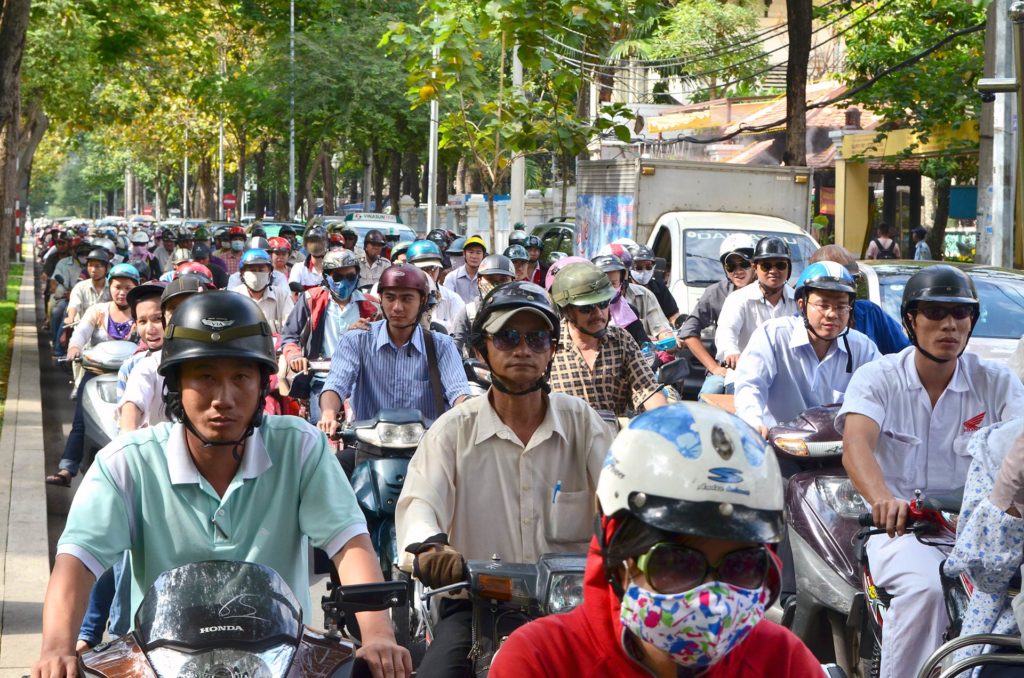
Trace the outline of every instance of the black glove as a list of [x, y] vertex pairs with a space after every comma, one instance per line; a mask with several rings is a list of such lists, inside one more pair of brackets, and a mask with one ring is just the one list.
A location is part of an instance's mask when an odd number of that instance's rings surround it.
[[463, 581], [465, 577], [465, 561], [461, 555], [447, 544], [447, 535], [441, 534], [430, 538], [424, 542], [414, 543], [407, 546], [406, 551], [415, 555], [413, 570], [413, 575], [429, 588], [438, 588]]

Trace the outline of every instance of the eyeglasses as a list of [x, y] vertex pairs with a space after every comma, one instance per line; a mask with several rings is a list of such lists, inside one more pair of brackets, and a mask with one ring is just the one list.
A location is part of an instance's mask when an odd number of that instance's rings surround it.
[[679, 593], [690, 590], [702, 584], [710, 573], [714, 573], [719, 581], [743, 588], [754, 589], [762, 586], [767, 576], [770, 558], [764, 546], [737, 550], [727, 554], [715, 565], [711, 565], [702, 552], [676, 543], [662, 542], [655, 545], [637, 559], [637, 568], [644, 574], [654, 590], [664, 594]]
[[956, 320], [962, 320], [972, 316], [974, 312], [974, 307], [967, 305], [946, 306], [928, 305], [922, 305], [917, 308], [918, 312], [925, 316], [928, 320], [935, 321], [940, 321], [951, 315]]
[[773, 269], [780, 271], [785, 271], [789, 269], [790, 263], [784, 260], [777, 261], [762, 261], [758, 262], [758, 266], [762, 272], [769, 272]]
[[596, 304], [580, 305], [572, 305], [579, 312], [583, 314], [588, 314], [592, 312], [596, 309], [604, 310], [611, 304], [610, 299]]
[[551, 330], [538, 330], [523, 333], [515, 329], [503, 329], [497, 332], [488, 334], [497, 350], [510, 351], [518, 347], [520, 343], [524, 338], [528, 348], [535, 353], [542, 353], [550, 350], [552, 341]]
[[831, 304], [815, 302], [813, 303], [808, 303], [808, 305], [815, 308], [819, 312], [823, 314], [829, 314], [834, 312], [838, 315], [844, 315], [849, 313], [852, 307], [848, 304]]
[[349, 282], [355, 282], [359, 276], [355, 273], [343, 274], [335, 272], [328, 273], [333, 281], [337, 283], [345, 280]]
[[725, 269], [727, 273], [735, 272], [737, 269], [746, 270], [751, 268], [751, 262], [742, 258], [727, 260], [725, 263]]

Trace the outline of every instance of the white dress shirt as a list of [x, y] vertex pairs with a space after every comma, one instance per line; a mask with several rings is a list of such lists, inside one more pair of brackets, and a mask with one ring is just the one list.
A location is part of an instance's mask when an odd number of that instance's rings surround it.
[[454, 335], [455, 323], [461, 311], [467, 305], [457, 293], [442, 285], [437, 287], [439, 298], [438, 302], [433, 308], [431, 312], [431, 321], [444, 325], [449, 335]]
[[798, 311], [794, 297], [794, 290], [787, 283], [783, 288], [783, 294], [775, 305], [768, 302], [759, 283], [755, 281], [733, 292], [726, 297], [719, 316], [715, 338], [716, 358], [719, 362], [729, 355], [742, 353], [754, 331], [768, 319], [796, 315]]
[[841, 430], [847, 413], [861, 414], [875, 421], [881, 430], [875, 455], [888, 486], [896, 497], [908, 500], [914, 498], [914, 491], [920, 489], [924, 494], [957, 489], [965, 485], [967, 472], [972, 459], [967, 448], [968, 440], [978, 429], [1019, 415], [1024, 408], [1024, 384], [1005, 366], [966, 352], [957, 360], [956, 372], [933, 408], [928, 394], [920, 380], [914, 360], [916, 349], [912, 346], [896, 354], [889, 354], [859, 369], [850, 381], [836, 424]]
[[412, 565], [406, 546], [440, 533], [447, 533], [451, 545], [467, 559], [486, 559], [497, 553], [507, 562], [536, 562], [542, 554], [552, 552], [585, 553], [592, 534], [596, 485], [610, 442], [608, 427], [585, 401], [562, 393], [549, 393], [546, 417], [525, 445], [498, 416], [486, 395], [468, 400], [439, 417], [424, 436], [408, 468], [408, 473], [396, 510], [396, 524], [404, 568]]
[[735, 413], [752, 426], [771, 426], [791, 420], [808, 408], [841, 402], [854, 371], [863, 365], [879, 358], [880, 354], [872, 339], [855, 330], [850, 330], [847, 335], [832, 342], [823, 358], [819, 360], [801, 317], [793, 316], [768, 320], [754, 333], [738, 361], [735, 380]]
[[247, 286], [241, 284], [234, 287], [229, 287], [230, 291], [241, 294], [255, 301], [260, 308], [270, 325], [273, 332], [280, 334], [294, 305], [289, 288], [272, 285], [265, 289], [261, 299], [255, 299]]
[[141, 360], [132, 370], [128, 377], [124, 391], [117, 403], [117, 412], [120, 417], [120, 411], [124, 404], [129, 402], [136, 406], [142, 413], [143, 417], [140, 427], [151, 426], [167, 421], [163, 396], [164, 379], [158, 372], [161, 356], [161, 351], [155, 351]]

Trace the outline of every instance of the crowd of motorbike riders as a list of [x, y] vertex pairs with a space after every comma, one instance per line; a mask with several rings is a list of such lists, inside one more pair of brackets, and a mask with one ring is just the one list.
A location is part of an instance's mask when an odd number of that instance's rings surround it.
[[[381, 567], [347, 478], [353, 462], [331, 444], [341, 427], [391, 408], [417, 409], [430, 424], [411, 460], [395, 513], [400, 566], [429, 590], [460, 582], [467, 558], [529, 563], [550, 552], [588, 553], [582, 604], [571, 612], [539, 618], [511, 633], [489, 667], [493, 676], [821, 676], [821, 663], [791, 631], [766, 619], [767, 608], [796, 604], [787, 556], [783, 472], [765, 439], [770, 429], [813, 407], [842, 401], [836, 424], [842, 434], [843, 464], [881, 531], [866, 542], [874, 581], [891, 595], [881, 650], [880, 676], [912, 676], [942, 641], [948, 622], [938, 570], [970, 573], [976, 586], [961, 633], [1018, 632], [1008, 588], [1024, 556], [1024, 385], [1008, 369], [964, 351], [983, 309], [969, 276], [941, 263], [921, 269], [905, 284], [899, 324], [857, 293], [860, 276], [854, 257], [838, 246], [823, 246], [795, 280], [788, 246], [781, 238], [730, 234], [720, 245], [724, 280], [709, 287], [691, 313], [680, 315], [649, 247], [616, 241], [591, 261], [576, 257], [544, 258], [541, 239], [516, 230], [499, 254], [481, 236], [457, 237], [441, 229], [403, 243], [381, 230], [282, 229], [275, 237], [237, 226], [217, 230], [47, 231], [40, 252], [53, 352], [71, 364], [102, 341], [138, 342], [117, 376], [119, 435], [96, 455], [75, 494], [48, 587], [43, 615], [43, 649], [32, 676], [75, 676], [78, 654], [128, 630], [142, 595], [161, 572], [185, 563], [213, 559], [257, 562], [276, 569], [302, 601], [305, 623], [313, 624], [309, 587], [309, 545], [326, 552], [344, 585], [381, 581]], [[459, 596], [441, 600], [432, 638], [415, 671], [422, 676], [471, 676], [472, 606]], [[967, 486], [953, 551], [922, 543], [906, 527], [910, 499]], [[397, 644], [388, 612], [360, 612], [361, 657], [375, 677], [407, 676], [414, 670], [410, 652]], [[707, 369], [702, 394], [734, 393], [735, 412], [685, 400], [655, 375], [684, 346]], [[45, 483], [70, 488], [86, 457], [81, 393], [92, 374], [79, 375], [74, 419], [59, 466]], [[466, 364], [489, 373], [489, 388], [473, 398]]]

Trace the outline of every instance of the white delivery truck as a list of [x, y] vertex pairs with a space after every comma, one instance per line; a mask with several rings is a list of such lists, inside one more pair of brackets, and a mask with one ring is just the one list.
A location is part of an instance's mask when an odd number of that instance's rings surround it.
[[684, 316], [695, 306], [706, 286], [725, 278], [718, 257], [720, 242], [736, 231], [765, 235], [778, 235], [789, 243], [793, 257], [793, 281], [806, 265], [806, 259], [819, 245], [810, 235], [811, 171], [807, 168], [757, 166], [659, 159], [580, 161], [577, 174], [576, 253], [590, 259], [604, 245], [622, 237], [647, 243], [667, 267], [669, 286]]

